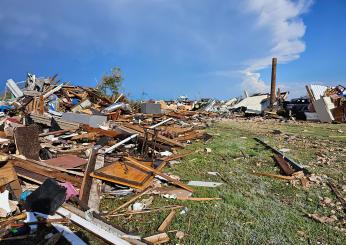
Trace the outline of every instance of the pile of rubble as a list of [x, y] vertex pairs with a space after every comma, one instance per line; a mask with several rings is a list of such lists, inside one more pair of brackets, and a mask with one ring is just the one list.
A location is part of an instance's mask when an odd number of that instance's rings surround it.
[[[184, 184], [178, 177], [164, 173], [164, 167], [191, 153], [182, 149], [194, 140], [207, 140], [211, 137], [203, 129], [207, 127], [210, 119], [214, 114], [207, 111], [193, 111], [188, 102], [172, 103], [144, 103], [140, 105], [131, 103], [121, 94], [114, 98], [110, 98], [100, 93], [97, 89], [56, 82], [54, 78], [38, 78], [30, 73], [22, 86], [9, 79], [6, 84], [7, 92], [1, 104], [0, 157], [0, 185], [1, 189], [0, 216], [5, 219], [0, 222], [2, 242], [18, 239], [26, 239], [28, 244], [35, 244], [45, 242], [52, 244], [62, 239], [73, 244], [86, 244], [71, 231], [67, 224], [71, 222], [89, 231], [107, 242], [115, 244], [141, 244], [145, 243], [158, 244], [169, 240], [166, 230], [180, 206], [164, 207], [171, 212], [158, 229], [153, 231], [153, 237], [143, 238], [137, 235], [127, 234], [111, 225], [106, 219], [120, 213], [133, 213], [150, 210], [148, 206], [152, 199], [146, 202], [136, 202], [141, 196], [158, 194], [163, 197], [184, 200], [214, 200], [213, 198], [192, 196], [194, 182]], [[124, 195], [133, 195], [132, 199], [113, 210], [100, 210], [100, 200], [104, 194], [117, 196]]]

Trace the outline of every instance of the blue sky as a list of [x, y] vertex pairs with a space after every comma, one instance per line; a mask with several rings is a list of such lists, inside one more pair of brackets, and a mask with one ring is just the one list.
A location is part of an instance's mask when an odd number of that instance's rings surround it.
[[122, 90], [133, 98], [174, 98], [179, 95], [186, 95], [195, 98], [204, 97], [227, 98], [241, 95], [244, 88], [250, 92], [260, 92], [267, 91], [270, 80], [270, 71], [271, 57], [277, 56], [279, 61], [277, 79], [280, 87], [289, 90], [293, 96], [305, 95], [304, 85], [309, 83], [344, 84], [346, 76], [346, 27], [346, 0], [242, 0], [104, 0], [65, 0], [55, 1], [33, 0], [29, 1], [11, 0], [1, 0], [0, 5], [0, 79], [3, 88], [6, 80], [12, 78], [17, 81], [24, 80], [27, 72], [43, 76], [51, 76], [57, 73], [60, 79], [82, 85], [95, 86], [98, 80], [114, 66], [121, 67], [125, 79]]

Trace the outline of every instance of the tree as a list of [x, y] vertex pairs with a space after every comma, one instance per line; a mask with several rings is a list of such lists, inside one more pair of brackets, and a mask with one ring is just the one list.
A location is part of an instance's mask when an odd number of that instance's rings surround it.
[[116, 67], [112, 69], [111, 74], [107, 74], [103, 76], [97, 88], [102, 93], [107, 96], [112, 97], [118, 94], [120, 86], [121, 86], [123, 80], [122, 73], [121, 69], [118, 67]]

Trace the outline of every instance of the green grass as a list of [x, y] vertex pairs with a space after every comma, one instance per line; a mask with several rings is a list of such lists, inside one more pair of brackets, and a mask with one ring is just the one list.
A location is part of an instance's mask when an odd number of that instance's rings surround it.
[[[180, 164], [165, 168], [164, 172], [180, 176], [182, 181], [197, 180], [223, 182], [219, 177], [207, 175], [208, 170], [219, 172], [229, 183], [216, 188], [195, 187], [194, 197], [222, 197], [221, 201], [202, 202], [169, 200], [156, 196], [151, 207], [159, 207], [165, 205], [184, 205], [188, 210], [186, 214], [178, 213], [169, 229], [183, 231], [186, 235], [182, 241], [178, 241], [175, 237], [175, 232], [168, 233], [171, 239], [170, 244], [325, 244], [345, 244], [345, 232], [335, 228], [336, 225], [321, 224], [307, 217], [304, 213], [318, 213], [322, 215], [330, 215], [333, 208], [320, 205], [320, 198], [329, 197], [336, 203], [336, 199], [327, 186], [321, 185], [303, 189], [300, 185], [294, 186], [285, 181], [264, 177], [254, 176], [252, 172], [267, 172], [279, 174], [279, 170], [272, 159], [272, 153], [253, 139], [255, 136], [265, 139], [276, 148], [287, 148], [291, 150], [286, 155], [306, 166], [313, 173], [334, 179], [338, 184], [345, 185], [346, 138], [330, 138], [329, 135], [340, 135], [339, 129], [343, 130], [344, 125], [308, 123], [286, 123], [269, 120], [256, 122], [248, 120], [226, 121], [216, 124], [207, 131], [215, 136], [206, 143], [199, 141], [189, 146], [188, 150], [199, 151], [182, 159]], [[130, 232], [144, 236], [156, 234], [157, 229], [169, 212], [165, 212], [118, 217], [110, 220], [116, 225]], [[112, 210], [131, 197], [119, 199], [104, 199], [102, 203], [102, 210]], [[333, 160], [327, 163], [319, 163], [317, 154]], [[337, 210], [336, 215], [340, 220], [345, 217], [343, 211]], [[202, 151], [206, 147], [211, 148], [212, 152], [208, 154]], [[282, 133], [278, 135], [271, 133], [275, 129], [279, 129]], [[246, 155], [244, 159], [242, 152]]]

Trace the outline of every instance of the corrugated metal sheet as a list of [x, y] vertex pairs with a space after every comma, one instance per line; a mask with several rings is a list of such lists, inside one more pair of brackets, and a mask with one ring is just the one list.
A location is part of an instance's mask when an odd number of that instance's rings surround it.
[[71, 130], [75, 130], [79, 128], [80, 126], [80, 124], [78, 123], [66, 121], [61, 119], [61, 118], [42, 115], [32, 113], [31, 112], [30, 117], [34, 122], [44, 124], [48, 126], [52, 126], [52, 121], [54, 120], [58, 125], [61, 129]]
[[324, 94], [328, 87], [326, 86], [321, 85], [317, 85], [311, 84], [313, 85], [309, 85], [310, 90], [311, 90], [313, 95], [316, 100], [317, 100], [324, 96]]
[[50, 165], [51, 165], [64, 168], [73, 168], [78, 167], [87, 163], [87, 160], [74, 155], [66, 155], [50, 159], [43, 161], [44, 162]]
[[259, 95], [257, 96], [253, 96], [245, 98], [241, 101], [235, 105], [230, 108], [233, 109], [234, 109], [242, 107], [246, 107], [247, 109], [246, 113], [260, 114], [264, 109], [266, 109], [268, 103], [263, 104], [262, 102], [267, 99], [268, 99], [268, 95]]

